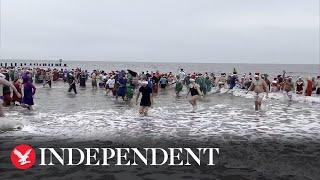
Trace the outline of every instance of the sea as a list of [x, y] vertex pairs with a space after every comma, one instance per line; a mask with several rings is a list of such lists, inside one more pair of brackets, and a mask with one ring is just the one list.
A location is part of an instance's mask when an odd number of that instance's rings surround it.
[[[0, 136], [4, 146], [13, 142], [37, 141], [42, 142], [87, 142], [111, 142], [132, 145], [146, 144], [150, 146], [159, 146], [169, 143], [184, 142], [185, 145], [197, 143], [207, 145], [211, 143], [224, 144], [228, 152], [228, 156], [222, 160], [226, 164], [223, 171], [212, 172], [209, 177], [215, 177], [223, 179], [225, 173], [229, 176], [241, 177], [247, 179], [262, 177], [274, 179], [284, 179], [288, 177], [312, 179], [318, 177], [318, 170], [319, 161], [312, 164], [311, 160], [319, 160], [320, 134], [320, 96], [313, 94], [311, 98], [295, 94], [291, 102], [282, 92], [270, 93], [269, 97], [263, 100], [262, 110], [258, 111], [254, 110], [253, 94], [238, 89], [230, 91], [223, 90], [218, 93], [215, 88], [203, 98], [199, 100], [196, 112], [191, 112], [192, 108], [186, 97], [187, 89], [183, 89], [181, 97], [176, 97], [173, 85], [161, 91], [154, 97], [154, 103], [147, 117], [141, 117], [138, 113], [138, 106], [133, 99], [130, 103], [110, 96], [106, 96], [103, 88], [95, 90], [91, 88], [91, 83], [89, 78], [86, 88], [77, 87], [78, 94], [68, 93], [68, 84], [60, 81], [54, 82], [51, 88], [36, 84], [37, 90], [34, 97], [35, 105], [32, 111], [17, 106], [5, 107], [6, 117], [0, 118]], [[66, 63], [69, 69], [79, 67], [88, 71], [97, 70], [109, 71], [114, 70], [154, 71], [177, 73], [181, 68], [190, 73], [197, 72], [205, 72], [218, 74], [223, 72], [231, 73], [235, 67], [239, 74], [259, 72], [273, 77], [285, 71], [295, 78], [299, 76], [306, 78], [319, 76], [319, 65], [289, 64], [239, 64], [191, 63], [113, 62], [90, 62], [71, 61]], [[207, 177], [205, 171], [200, 173], [191, 173], [189, 179], [199, 179]], [[130, 171], [132, 177], [144, 179], [153, 179], [146, 174], [139, 176], [137, 171]], [[158, 173], [169, 177], [170, 170], [164, 170]], [[243, 157], [238, 151], [245, 151], [245, 155], [251, 155], [253, 159]], [[241, 161], [234, 156], [241, 156]], [[232, 171], [233, 167], [240, 171]], [[174, 175], [171, 179], [179, 179]], [[100, 177], [98, 171], [95, 177]], [[120, 179], [115, 174], [114, 179]]]

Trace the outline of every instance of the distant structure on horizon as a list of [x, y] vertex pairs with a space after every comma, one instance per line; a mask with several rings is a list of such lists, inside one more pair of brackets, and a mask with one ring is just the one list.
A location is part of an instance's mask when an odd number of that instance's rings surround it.
[[[63, 67], [61, 66], [67, 67], [67, 65], [66, 63], [62, 64], [63, 60], [64, 59], [59, 59], [58, 63], [57, 64], [57, 60], [39, 60], [21, 59], [0, 59], [0, 67], [22, 67], [26, 66], [47, 67]], [[27, 64], [26, 61], [29, 61]], [[54, 62], [56, 63], [51, 63]]]

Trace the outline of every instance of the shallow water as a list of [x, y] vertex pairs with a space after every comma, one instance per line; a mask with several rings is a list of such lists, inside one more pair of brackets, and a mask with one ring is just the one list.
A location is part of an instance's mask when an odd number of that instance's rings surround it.
[[[35, 105], [33, 111], [16, 107], [7, 108], [7, 117], [1, 119], [2, 132], [0, 136], [24, 136], [54, 138], [96, 139], [115, 140], [126, 140], [131, 142], [142, 138], [165, 139], [177, 139], [205, 141], [211, 138], [225, 140], [245, 140], [270, 139], [279, 139], [289, 141], [312, 141], [320, 139], [320, 97], [310, 97], [312, 101], [301, 101], [301, 97], [296, 97], [293, 102], [289, 102], [279, 94], [270, 94], [270, 98], [265, 100], [261, 111], [254, 111], [252, 95], [247, 95], [240, 89], [230, 93], [212, 93], [199, 101], [197, 111], [192, 114], [190, 105], [185, 97], [186, 89], [182, 92], [181, 98], [176, 98], [173, 87], [161, 92], [155, 97], [155, 103], [150, 112], [148, 117], [139, 117], [138, 112], [138, 106], [133, 102], [125, 102], [105, 95], [103, 89], [93, 90], [89, 86], [85, 89], [78, 88], [78, 94], [67, 93], [68, 85], [61, 82], [55, 82], [52, 89], [39, 86], [35, 97]], [[18, 127], [22, 129], [14, 131], [9, 129]]]

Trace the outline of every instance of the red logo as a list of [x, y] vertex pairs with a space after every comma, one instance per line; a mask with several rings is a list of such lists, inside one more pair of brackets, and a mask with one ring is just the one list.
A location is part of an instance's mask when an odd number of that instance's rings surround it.
[[23, 169], [24, 170], [29, 168], [33, 166], [36, 160], [36, 154], [34, 149], [30, 146], [26, 144], [21, 144], [17, 146], [16, 146], [11, 153], [11, 161], [14, 166], [19, 169]]

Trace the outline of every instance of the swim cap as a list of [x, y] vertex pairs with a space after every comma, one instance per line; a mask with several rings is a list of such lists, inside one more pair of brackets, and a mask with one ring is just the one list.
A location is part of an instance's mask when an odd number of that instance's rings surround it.
[[190, 82], [195, 82], [195, 79], [190, 79]]
[[142, 81], [142, 85], [147, 85], [148, 83], [148, 81]]

